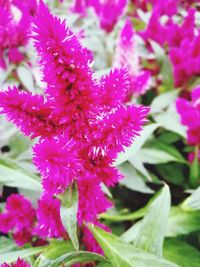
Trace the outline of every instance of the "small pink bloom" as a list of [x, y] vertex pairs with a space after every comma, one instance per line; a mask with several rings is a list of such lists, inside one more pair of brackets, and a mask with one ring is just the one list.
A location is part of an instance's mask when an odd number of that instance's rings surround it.
[[57, 199], [46, 194], [41, 197], [41, 198], [38, 203], [37, 216], [38, 223], [37, 224], [35, 229], [35, 233], [39, 236], [43, 238], [52, 237], [58, 238], [59, 237], [63, 237], [65, 234], [65, 230], [62, 224], [60, 216], [60, 201]]
[[15, 263], [8, 264], [6, 263], [1, 264], [0, 267], [30, 267], [32, 266], [23, 260], [19, 258], [18, 259]]
[[32, 230], [34, 225], [35, 219], [35, 211], [30, 202], [30, 201], [21, 195], [17, 194], [12, 194], [7, 200], [4, 212], [0, 214], [0, 229], [3, 233], [7, 233], [11, 232], [13, 233], [13, 237], [18, 245], [22, 246], [26, 243], [30, 242], [32, 237]]

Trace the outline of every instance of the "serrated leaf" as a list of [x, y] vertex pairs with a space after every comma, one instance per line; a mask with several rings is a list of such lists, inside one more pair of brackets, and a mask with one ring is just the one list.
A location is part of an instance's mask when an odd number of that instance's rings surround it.
[[42, 247], [36, 247], [32, 248], [24, 249], [18, 251], [14, 251], [6, 253], [0, 254], [0, 263], [5, 263], [3, 262], [10, 263], [11, 263], [15, 261], [20, 257], [21, 258], [26, 258], [31, 256], [37, 254], [41, 253], [46, 247], [44, 246]]
[[162, 267], [176, 267], [178, 266], [165, 260], [160, 257], [158, 257], [149, 253], [144, 252], [138, 249], [131, 245], [124, 242], [114, 235], [107, 232], [97, 227], [90, 225], [89, 227], [93, 234], [95, 238], [103, 250], [105, 254], [111, 263], [113, 267]]
[[193, 247], [186, 243], [182, 241], [174, 239], [168, 239], [170, 240], [166, 240], [164, 244], [164, 254], [165, 258], [177, 264], [181, 267], [199, 267], [200, 265], [200, 252]]
[[72, 185], [68, 187], [68, 188], [64, 194], [62, 201], [60, 212], [61, 216], [61, 220], [70, 238], [75, 249], [78, 250], [79, 248], [79, 243], [77, 235], [77, 223], [78, 203], [78, 190], [76, 184], [73, 188]]
[[167, 228], [167, 224], [170, 208], [171, 202], [170, 197], [170, 193], [169, 189], [167, 185], [165, 185], [158, 196], [156, 198], [149, 206], [148, 212], [147, 213], [143, 219], [140, 225], [140, 227], [136, 237], [134, 241], [134, 246], [140, 249], [153, 254], [160, 256], [162, 255], [162, 250], [164, 238]]

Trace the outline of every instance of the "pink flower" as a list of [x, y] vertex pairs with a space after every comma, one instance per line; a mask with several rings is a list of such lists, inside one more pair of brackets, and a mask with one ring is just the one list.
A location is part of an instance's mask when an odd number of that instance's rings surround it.
[[104, 1], [96, 0], [98, 1], [94, 1], [93, 6], [96, 13], [99, 18], [101, 28], [105, 30], [107, 32], [111, 32], [115, 25], [119, 19], [123, 14], [127, 5], [128, 1], [126, 0], [102, 0]]
[[7, 200], [4, 212], [0, 214], [0, 230], [4, 233], [13, 232], [13, 237], [19, 246], [26, 244], [24, 243], [26, 243], [31, 241], [32, 235], [32, 231], [35, 220], [35, 211], [30, 202], [30, 201], [21, 195], [17, 194], [12, 194]]
[[85, 15], [87, 7], [90, 5], [90, 1], [88, 0], [74, 0], [72, 10], [73, 12], [83, 15]]
[[[139, 56], [136, 49], [135, 39], [135, 35], [131, 21], [127, 19], [120, 33], [119, 38], [116, 49], [116, 54], [114, 62], [115, 66], [120, 67], [126, 68], [127, 70], [127, 80], [129, 80], [129, 86], [126, 91], [126, 95], [125, 100], [129, 100], [129, 99], [133, 93], [136, 96], [138, 96], [145, 93], [149, 88], [148, 84], [150, 79], [150, 72], [146, 71], [142, 71], [140, 70], [141, 68], [139, 60]], [[123, 96], [123, 91], [122, 94]]]
[[[193, 162], [195, 157], [195, 153], [194, 152], [190, 152], [188, 156], [188, 160], [191, 164]], [[200, 161], [200, 149], [198, 155], [199, 163]]]
[[170, 58], [172, 62], [175, 80], [175, 86], [177, 87], [187, 85], [191, 78], [200, 74], [200, 53], [199, 49], [200, 41], [200, 34], [193, 39], [194, 40], [188, 39], [186, 39], [182, 42], [180, 47], [176, 47], [171, 49], [170, 52]]
[[0, 267], [30, 267], [32, 266], [23, 260], [19, 258], [18, 259], [15, 263], [10, 264], [4, 263], [0, 265]]
[[109, 74], [102, 77], [100, 81], [100, 85], [101, 85], [99, 89], [98, 94], [99, 99], [98, 100], [100, 105], [105, 106], [105, 110], [106, 108], [109, 110], [114, 107], [124, 102], [125, 102], [127, 95], [127, 91], [131, 90], [130, 89], [130, 82], [127, 70], [125, 68], [117, 69], [116, 68], [113, 70], [111, 70]]
[[77, 178], [82, 168], [78, 153], [80, 148], [78, 143], [73, 140], [61, 139], [55, 139], [45, 139], [41, 140], [39, 144], [34, 147], [34, 156], [33, 160], [38, 169], [42, 175], [43, 179], [42, 183], [45, 191], [51, 194], [64, 192], [68, 185], [73, 182], [73, 180]]
[[44, 194], [40, 201], [37, 213], [38, 221], [36, 231], [41, 237], [52, 236], [59, 237], [65, 234], [59, 215], [60, 204], [59, 200], [53, 198], [55, 194], [63, 193], [69, 184], [74, 181], [78, 183], [79, 199], [78, 219], [80, 224], [86, 221], [96, 221], [99, 213], [105, 212], [111, 204], [107, 199], [101, 189], [102, 182], [109, 186], [113, 186], [122, 177], [112, 164], [118, 152], [123, 151], [125, 146], [129, 146], [141, 130], [148, 112], [148, 108], [133, 105], [125, 106], [124, 101], [128, 85], [127, 72], [123, 69], [113, 71], [99, 81], [95, 79], [90, 65], [92, 58], [87, 49], [83, 48], [76, 35], [66, 28], [65, 24], [51, 14], [45, 5], [41, 1], [38, 11], [38, 15], [35, 21], [34, 35], [35, 45], [39, 55], [43, 73], [43, 79], [47, 84], [45, 102], [43, 96], [17, 91], [16, 87], [0, 94], [0, 102], [1, 112], [7, 115], [8, 119], [15, 123], [25, 134], [31, 137], [39, 137], [39, 142], [34, 148], [34, 162], [42, 177], [42, 183], [44, 190]]
[[192, 100], [190, 101], [180, 98], [178, 99], [176, 103], [177, 111], [179, 112], [181, 119], [181, 123], [187, 127], [187, 139], [189, 144], [194, 145], [199, 145], [200, 143], [200, 87], [193, 89], [192, 94], [191, 93]]
[[[33, 15], [33, 6], [35, 11], [37, 5], [35, 0], [33, 1], [26, 1], [26, 5], [21, 3], [25, 1], [13, 0], [14, 1], [3, 1], [0, 6], [0, 54], [2, 58], [0, 65], [0, 67], [6, 68], [6, 62], [5, 60], [7, 56], [11, 63], [20, 63], [25, 58], [24, 53], [20, 52], [20, 48], [26, 46], [29, 40], [30, 29], [31, 19], [32, 21], [31, 12]], [[17, 12], [12, 10], [16, 8]]]
[[47, 194], [44, 194], [41, 198], [38, 203], [37, 215], [37, 219], [38, 221], [34, 231], [39, 236], [44, 238], [49, 237], [63, 237], [65, 234], [65, 230], [62, 224], [60, 216], [60, 202], [57, 198], [53, 198]]
[[188, 12], [186, 17], [181, 25], [178, 25], [170, 21], [167, 26], [167, 33], [166, 31], [167, 36], [167, 40], [170, 48], [175, 47], [177, 47], [178, 48], [185, 39], [188, 39], [193, 40], [195, 35], [195, 11], [194, 9], [190, 9]]
[[99, 214], [105, 212], [110, 206], [111, 208], [111, 203], [107, 199], [102, 191], [100, 183], [97, 179], [93, 179], [92, 177], [87, 177], [89, 178], [83, 177], [85, 178], [79, 181], [78, 180], [79, 201], [78, 217], [78, 221], [80, 225], [84, 222], [94, 222]]
[[48, 104], [45, 104], [43, 96], [39, 95], [33, 95], [29, 92], [20, 92], [15, 86], [13, 89], [9, 88], [9, 90], [1, 93], [1, 97], [0, 106], [1, 110], [0, 111], [1, 114], [6, 114], [9, 120], [16, 124], [24, 134], [33, 138], [37, 136], [47, 136], [54, 131], [54, 125], [50, 119], [51, 109]]
[[[95, 253], [104, 254], [102, 250], [98, 244], [93, 236], [93, 235], [87, 227], [86, 226], [83, 230], [83, 242], [85, 245], [88, 251], [95, 252]], [[98, 222], [95, 222], [94, 224], [99, 227], [108, 232], [112, 231], [106, 226], [105, 225]]]
[[166, 26], [161, 24], [160, 19], [160, 14], [159, 10], [155, 9], [154, 8], [152, 12], [146, 30], [142, 32], [141, 33], [142, 38], [146, 41], [153, 40], [162, 46], [166, 41], [166, 32], [167, 30]]
[[107, 114], [101, 118], [97, 119], [92, 125], [93, 130], [91, 138], [92, 141], [90, 151], [95, 155], [105, 155], [110, 153], [112, 156], [112, 158], [115, 158], [117, 153], [124, 151], [124, 147], [127, 147], [131, 145], [134, 139], [142, 129], [142, 125], [146, 122], [146, 117], [149, 111], [149, 109], [145, 107], [139, 106], [125, 106], [121, 105]]

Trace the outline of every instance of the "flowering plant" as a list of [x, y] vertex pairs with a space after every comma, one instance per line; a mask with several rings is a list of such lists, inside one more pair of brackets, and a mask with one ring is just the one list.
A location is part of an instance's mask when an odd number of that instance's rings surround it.
[[[169, 267], [184, 266], [197, 267], [200, 262], [200, 255], [198, 251], [199, 241], [187, 241], [196, 237], [199, 230], [199, 186], [200, 103], [198, 50], [199, 36], [199, 27], [198, 22], [199, 6], [197, 1], [175, 1], [167, 0], [164, 4], [159, 1], [128, 1], [124, 0], [102, 1], [34, 1], [0, 0], [0, 52], [1, 56], [0, 97], [0, 182], [1, 196], [0, 217], [0, 266], [4, 267], [85, 266], [113, 267], [148, 266], [165, 266]], [[181, 257], [185, 257], [186, 265], [184, 265]], [[189, 251], [187, 256], [185, 250]]]

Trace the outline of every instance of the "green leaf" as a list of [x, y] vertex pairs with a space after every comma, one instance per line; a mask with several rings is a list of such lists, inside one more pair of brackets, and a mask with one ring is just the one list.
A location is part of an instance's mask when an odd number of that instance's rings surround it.
[[186, 128], [182, 125], [181, 125], [179, 117], [174, 106], [172, 106], [166, 111], [162, 113], [154, 115], [153, 117], [156, 122], [160, 124], [160, 126], [169, 131], [170, 131], [174, 132], [178, 134], [184, 138], [186, 138]]
[[165, 260], [160, 257], [144, 252], [138, 249], [131, 245], [124, 242], [114, 235], [107, 232], [97, 227], [92, 226], [90, 225], [89, 227], [92, 232], [93, 233], [95, 238], [103, 250], [105, 254], [111, 263], [113, 267], [162, 267], [176, 267], [178, 266]]
[[177, 264], [181, 267], [199, 267], [200, 265], [200, 252], [193, 247], [182, 241], [174, 239], [168, 239], [170, 240], [166, 240], [164, 244], [164, 254], [165, 258]]
[[162, 65], [161, 71], [162, 81], [163, 86], [167, 89], [165, 90], [170, 90], [174, 89], [174, 78], [172, 69], [172, 65], [171, 62], [167, 56], [165, 56], [164, 61]]
[[185, 182], [184, 183], [185, 176], [185, 172], [186, 174], [187, 169], [183, 164], [172, 162], [171, 163], [156, 165], [156, 170], [162, 178], [171, 183], [183, 186]]
[[183, 162], [184, 161], [185, 163], [184, 159], [179, 159], [181, 158], [176, 157], [169, 153], [161, 149], [155, 148], [143, 148], [138, 152], [138, 156], [142, 161], [142, 162], [150, 164], [158, 164], [172, 162], [181, 162], [179, 161]]
[[80, 263], [87, 263], [97, 261], [103, 261], [107, 262], [107, 259], [101, 255], [100, 254], [83, 251], [75, 251], [77, 252], [73, 252], [65, 254], [58, 258], [54, 260], [51, 264], [52, 266], [56, 267], [62, 265], [69, 266], [69, 267], [73, 265], [73, 264]]
[[10, 263], [11, 263], [15, 261], [20, 257], [21, 258], [26, 258], [34, 255], [37, 254], [41, 253], [46, 247], [44, 246], [42, 247], [36, 247], [32, 248], [24, 249], [18, 251], [14, 251], [6, 253], [0, 254], [0, 263], [5, 263], [3, 262]]
[[181, 140], [181, 139], [180, 135], [177, 134], [173, 132], [167, 131], [166, 130], [156, 139], [163, 143], [168, 144], [172, 144], [180, 140]]
[[139, 172], [144, 176], [146, 180], [152, 181], [152, 178], [148, 171], [145, 167], [143, 162], [142, 161], [138, 156], [139, 152], [137, 153], [137, 157], [133, 156], [133, 157], [129, 159], [130, 164]]
[[200, 231], [200, 212], [198, 211], [186, 211], [182, 209], [179, 207], [172, 207], [170, 213], [169, 221], [168, 226], [167, 232], [166, 236], [173, 237], [173, 236], [184, 235], [188, 234], [193, 232]]
[[64, 194], [63, 198], [62, 199], [62, 203], [60, 211], [61, 216], [61, 220], [70, 238], [75, 249], [78, 250], [79, 248], [79, 243], [77, 235], [77, 222], [78, 202], [78, 192], [76, 184], [75, 186], [70, 185]]
[[2, 254], [15, 250], [17, 247], [16, 243], [12, 240], [3, 236], [1, 236], [0, 241], [0, 254]]
[[161, 69], [160, 73], [162, 77], [163, 85], [167, 90], [173, 89], [174, 87], [173, 74], [172, 69], [172, 65], [169, 59], [166, 54], [164, 49], [157, 43], [155, 41], [151, 40], [150, 42], [153, 50], [155, 54], [155, 56], [157, 60], [160, 65]]
[[166, 234], [168, 218], [170, 209], [171, 202], [170, 197], [170, 193], [169, 189], [167, 185], [164, 186], [164, 187], [156, 198], [149, 206], [148, 212], [147, 213], [143, 219], [140, 225], [140, 227], [136, 237], [134, 241], [134, 246], [140, 249], [153, 254], [160, 256], [162, 255], [162, 250], [164, 238], [165, 234]]
[[151, 114], [164, 111], [167, 108], [174, 103], [180, 91], [178, 90], [173, 90], [175, 91], [171, 91], [164, 93], [163, 93], [154, 98], [154, 99], [151, 104]]
[[173, 145], [166, 144], [159, 141], [155, 140], [145, 147], [139, 151], [137, 155], [141, 160], [142, 162], [150, 164], [158, 164], [172, 162], [178, 162], [186, 164], [188, 164], [188, 163], [185, 159]]
[[21, 172], [21, 171], [15, 169], [15, 170], [11, 168], [6, 166], [0, 165], [0, 183], [1, 183], [7, 186], [13, 187], [17, 187], [25, 189], [27, 189], [35, 191], [41, 191], [42, 188], [40, 182], [37, 180], [26, 174]]
[[114, 165], [117, 166], [123, 163], [129, 159], [135, 154], [139, 151], [139, 150], [152, 134], [159, 126], [159, 124], [152, 124], [145, 126], [142, 131], [140, 136], [136, 137], [132, 145], [124, 150], [126, 151], [124, 152], [119, 154]]
[[26, 67], [22, 65], [21, 65], [17, 68], [17, 72], [20, 82], [22, 83], [24, 87], [30, 91], [34, 91], [34, 82], [32, 74], [30, 70]]
[[200, 187], [198, 187], [192, 194], [192, 195], [187, 198], [182, 204], [181, 207], [185, 210], [189, 211], [196, 210], [200, 210]]
[[52, 240], [50, 244], [45, 250], [37, 259], [34, 265], [34, 267], [47, 267], [55, 260], [68, 252], [72, 252], [73, 251], [73, 247], [71, 243], [72, 242], [68, 242], [61, 240]]
[[163, 64], [164, 60], [166, 56], [164, 49], [156, 42], [152, 40], [151, 39], [150, 43], [155, 54], [156, 58], [159, 63], [159, 64]]
[[125, 178], [120, 181], [120, 184], [132, 190], [133, 190], [145, 193], [153, 193], [153, 190], [152, 190], [145, 184], [144, 179], [131, 165], [130, 163], [126, 162], [118, 166], [118, 168]]

